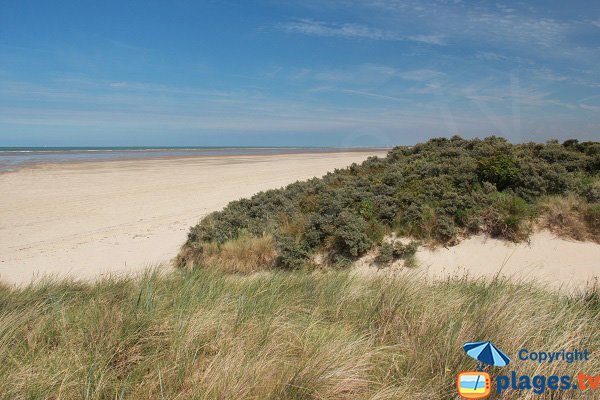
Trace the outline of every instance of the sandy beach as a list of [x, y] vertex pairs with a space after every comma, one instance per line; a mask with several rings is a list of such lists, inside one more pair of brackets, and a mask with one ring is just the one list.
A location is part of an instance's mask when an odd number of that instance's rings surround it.
[[[109, 273], [131, 273], [156, 265], [167, 266], [185, 240], [189, 228], [206, 214], [222, 208], [229, 202], [255, 193], [324, 174], [328, 171], [362, 161], [371, 155], [385, 156], [385, 152], [375, 150], [368, 152], [354, 152], [227, 156], [67, 163], [42, 165], [0, 175], [0, 271], [0, 281], [22, 285], [45, 275], [67, 276], [79, 279], [97, 278]], [[556, 287], [581, 287], [600, 275], [600, 244], [561, 239], [547, 232], [540, 232], [533, 235], [528, 243], [515, 244], [482, 236], [472, 237], [453, 247], [431, 250], [423, 247], [417, 254], [420, 269], [431, 277], [444, 279], [449, 276], [493, 277], [497, 272], [514, 278], [531, 280]]]
[[367, 152], [353, 152], [244, 156], [233, 156], [69, 163], [40, 166], [0, 175], [0, 280], [9, 283], [23, 284], [43, 275], [69, 276], [80, 279], [95, 278], [107, 273], [126, 273], [167, 262], [174, 257], [185, 240], [190, 226], [196, 224], [201, 217], [224, 206], [230, 201], [249, 196], [262, 190], [277, 188], [296, 181], [322, 175], [329, 171], [362, 161], [372, 155], [386, 155], [383, 151], [374, 150]]

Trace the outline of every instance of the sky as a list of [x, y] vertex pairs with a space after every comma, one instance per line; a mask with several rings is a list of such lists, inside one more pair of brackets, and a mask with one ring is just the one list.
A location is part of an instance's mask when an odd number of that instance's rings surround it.
[[0, 146], [374, 146], [407, 145], [442, 136], [484, 137], [494, 133], [515, 142], [576, 138], [583, 140], [600, 140], [600, 1], [561, 1], [361, 0], [268, 0], [72, 1], [0, 0]]

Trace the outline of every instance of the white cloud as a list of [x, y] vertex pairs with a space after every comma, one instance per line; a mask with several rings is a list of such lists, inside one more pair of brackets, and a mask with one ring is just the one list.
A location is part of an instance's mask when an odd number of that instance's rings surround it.
[[490, 39], [501, 40], [505, 43], [516, 42], [520, 45], [532, 45], [547, 48], [553, 48], [563, 43], [569, 28], [567, 23], [548, 18], [537, 18], [522, 16], [493, 13], [470, 12], [468, 16], [467, 20], [472, 28], [469, 29], [472, 33], [479, 32], [481, 36], [486, 36]]
[[289, 33], [295, 33], [314, 36], [333, 37], [338, 37], [352, 39], [363, 39], [387, 41], [410, 41], [436, 45], [444, 45], [443, 39], [440, 35], [426, 34], [410, 35], [406, 36], [391, 31], [370, 27], [364, 25], [353, 23], [334, 23], [319, 21], [308, 19], [297, 19], [292, 21], [278, 24], [277, 28]]
[[[571, 33], [575, 32], [580, 25], [579, 21], [564, 18], [550, 7], [542, 6], [530, 6], [524, 3], [514, 3], [509, 7], [491, 2], [458, 2], [447, 0], [431, 0], [424, 8], [422, 0], [346, 0], [343, 4], [348, 7], [376, 12], [379, 20], [395, 21], [404, 26], [417, 26], [421, 29], [432, 31], [442, 36], [446, 42], [459, 43], [474, 43], [497, 46], [513, 50], [526, 50], [541, 56], [561, 57], [578, 56], [586, 50], [591, 52], [591, 48], [584, 49], [573, 46]], [[587, 21], [596, 26], [600, 26], [600, 20]]]
[[557, 99], [551, 92], [541, 90], [537, 88], [533, 87], [520, 86], [518, 81], [514, 80], [509, 86], [505, 85], [496, 85], [494, 86], [489, 83], [485, 84], [481, 83], [477, 85], [471, 85], [458, 89], [463, 97], [475, 103], [496, 103], [506, 105], [515, 105], [531, 107], [539, 109], [548, 106], [556, 106], [569, 109], [576, 109], [574, 105]]
[[579, 108], [580, 106], [581, 108], [589, 111], [600, 112], [600, 106], [596, 106], [585, 104], [581, 103], [583, 104], [579, 104]]
[[113, 82], [109, 84], [110, 87], [115, 88], [122, 88], [127, 86], [127, 83], [125, 82]]
[[370, 97], [387, 100], [398, 101], [405, 101], [405, 99], [400, 98], [392, 96], [385, 95], [359, 90], [351, 90], [347, 89], [341, 91], [349, 94], [353, 94]]
[[503, 55], [494, 52], [488, 51], [484, 52], [479, 50], [476, 54], [476, 58], [483, 60], [490, 61], [505, 61], [509, 60], [509, 58]]
[[341, 69], [332, 69], [316, 71], [304, 77], [320, 81], [334, 83], [347, 83], [357, 85], [369, 85], [385, 83], [396, 76], [398, 72], [395, 68], [383, 65], [369, 64], [365, 64]]
[[425, 43], [429, 44], [440, 45], [444, 45], [445, 43], [442, 36], [440, 35], [416, 35], [414, 36], [406, 36], [407, 41], [408, 40]]
[[441, 79], [447, 76], [444, 72], [429, 68], [402, 70], [388, 65], [370, 64], [363, 64], [341, 69], [311, 70], [302, 70], [299, 72], [289, 72], [289, 80], [294, 80], [301, 79], [309, 82], [313, 81], [322, 82], [329, 85], [343, 85], [345, 88], [358, 89], [362, 90], [367, 87], [376, 87], [384, 85], [388, 86], [394, 80], [399, 81], [401, 80], [418, 82], [429, 85], [433, 85]]
[[430, 81], [434, 79], [439, 78], [445, 75], [445, 74], [439, 71], [430, 69], [417, 69], [419, 70], [414, 70], [403, 72], [399, 72], [398, 76], [406, 80], [410, 80], [422, 82]]
[[546, 67], [541, 67], [533, 71], [533, 76], [536, 78], [551, 82], [560, 82], [569, 80], [568, 76], [561, 75], [556, 73], [550, 69]]
[[375, 40], [399, 40], [399, 37], [393, 33], [356, 24], [351, 23], [335, 24], [328, 23], [306, 19], [301, 19], [290, 22], [279, 24], [279, 28], [290, 33], [298, 33], [308, 35], [353, 38], [363, 38]]

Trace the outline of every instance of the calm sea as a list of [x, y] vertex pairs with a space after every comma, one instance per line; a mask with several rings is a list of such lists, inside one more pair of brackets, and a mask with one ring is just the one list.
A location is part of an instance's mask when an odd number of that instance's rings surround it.
[[20, 169], [30, 165], [79, 161], [104, 161], [126, 159], [156, 159], [172, 157], [192, 157], [238, 155], [252, 155], [289, 154], [311, 152], [327, 152], [357, 150], [356, 149], [291, 147], [0, 147], [0, 172], [7, 172]]

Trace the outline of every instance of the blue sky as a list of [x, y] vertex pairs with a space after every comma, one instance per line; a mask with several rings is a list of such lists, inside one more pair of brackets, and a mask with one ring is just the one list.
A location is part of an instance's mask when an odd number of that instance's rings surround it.
[[517, 142], [573, 137], [585, 140], [600, 139], [600, 1], [557, 1], [517, 2], [442, 0], [428, 2], [411, 0], [171, 1], [46, 1], [0, 0], [0, 146], [237, 145], [379, 146], [416, 143], [430, 137], [458, 134], [468, 137], [498, 134]]

